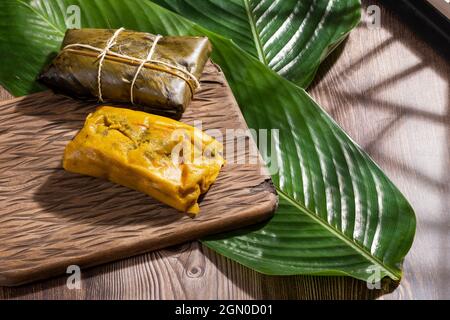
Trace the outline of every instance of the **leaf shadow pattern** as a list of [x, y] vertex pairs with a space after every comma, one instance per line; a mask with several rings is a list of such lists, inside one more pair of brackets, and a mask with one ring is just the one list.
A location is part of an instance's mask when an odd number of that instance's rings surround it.
[[447, 198], [450, 191], [450, 94], [448, 51], [448, 42], [437, 40], [435, 31], [407, 12], [402, 2], [380, 1], [363, 1], [363, 11], [370, 5], [378, 5], [381, 10], [381, 28], [371, 29], [363, 22], [351, 36], [351, 45], [355, 51], [349, 63], [343, 66], [334, 63], [340, 58], [339, 52], [335, 52], [323, 63], [318, 72], [318, 76], [310, 87], [310, 93], [339, 124], [368, 152], [409, 199], [416, 212], [417, 220], [416, 240], [404, 264], [404, 277], [398, 289], [387, 298], [448, 298], [450, 294], [447, 281], [450, 277], [448, 242], [450, 231], [450, 203]]

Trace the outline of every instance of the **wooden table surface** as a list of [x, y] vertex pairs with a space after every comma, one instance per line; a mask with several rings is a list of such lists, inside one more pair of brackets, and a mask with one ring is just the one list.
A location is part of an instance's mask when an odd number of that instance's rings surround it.
[[[384, 281], [380, 290], [368, 290], [365, 282], [343, 277], [319, 277], [305, 276], [277, 277], [261, 275], [215, 253], [197, 242], [193, 242], [82, 271], [82, 288], [69, 290], [66, 285], [66, 276], [15, 288], [0, 288], [0, 298], [33, 299], [280, 299], [427, 299], [450, 298], [450, 151], [450, 89], [449, 84], [450, 66], [449, 59], [415, 34], [397, 15], [374, 1], [363, 1], [363, 5], [375, 4], [381, 6], [381, 27], [373, 29], [363, 22], [351, 34], [346, 42], [323, 63], [315, 82], [308, 91], [375, 160], [408, 198], [415, 209], [418, 220], [414, 244], [404, 263], [404, 277], [399, 285]], [[10, 96], [2, 89], [0, 98], [6, 99]]]

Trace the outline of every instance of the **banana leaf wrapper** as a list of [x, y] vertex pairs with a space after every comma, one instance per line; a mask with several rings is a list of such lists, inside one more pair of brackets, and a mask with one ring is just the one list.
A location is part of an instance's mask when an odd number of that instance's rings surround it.
[[[99, 53], [88, 48], [79, 47], [63, 48], [72, 44], [78, 44], [89, 45], [96, 48], [104, 49], [116, 30], [104, 29], [68, 29], [65, 35], [60, 53], [40, 75], [39, 80], [56, 91], [64, 93], [80, 99], [99, 99], [98, 81]], [[159, 64], [146, 63], [139, 72], [133, 88], [133, 104], [140, 106], [146, 111], [179, 119], [190, 102], [197, 87], [197, 82], [179, 70]], [[165, 36], [160, 38], [155, 47], [152, 59], [186, 70], [199, 79], [211, 52], [211, 46], [207, 37]], [[101, 67], [101, 93], [104, 101], [131, 104], [131, 88], [132, 82], [139, 68], [140, 62], [106, 54]], [[109, 50], [113, 52], [139, 59], [146, 59], [156, 37], [157, 36], [147, 33], [123, 30], [118, 35], [113, 46]]]

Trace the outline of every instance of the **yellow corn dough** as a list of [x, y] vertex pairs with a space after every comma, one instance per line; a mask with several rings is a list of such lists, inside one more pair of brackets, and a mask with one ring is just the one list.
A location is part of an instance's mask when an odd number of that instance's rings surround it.
[[142, 112], [106, 106], [102, 106], [87, 117], [84, 127], [68, 145], [65, 150], [63, 164], [64, 169], [71, 172], [107, 179], [118, 184], [140, 191], [185, 213], [196, 214], [200, 211], [197, 201], [200, 195], [206, 192], [217, 177], [225, 161], [221, 155], [222, 145], [216, 140], [198, 129], [171, 119]]

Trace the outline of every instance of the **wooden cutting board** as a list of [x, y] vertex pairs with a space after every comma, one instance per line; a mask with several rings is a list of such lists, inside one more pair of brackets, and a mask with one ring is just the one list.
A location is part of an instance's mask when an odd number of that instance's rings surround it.
[[[277, 197], [269, 176], [261, 163], [251, 165], [249, 148], [237, 152], [236, 157], [247, 157], [246, 164], [238, 164], [228, 161], [215, 183], [200, 203], [201, 212], [194, 220], [143, 194], [103, 180], [66, 172], [60, 167], [64, 148], [82, 126], [87, 114], [95, 110], [96, 104], [79, 101], [48, 91], [0, 103], [0, 285], [11, 286], [65, 273], [69, 265], [87, 267], [199, 238], [211, 234], [263, 221], [271, 216], [277, 206]], [[246, 129], [247, 127], [224, 76], [218, 67], [209, 62], [201, 79], [202, 86], [181, 120], [192, 125], [195, 120], [202, 120], [203, 130], [212, 129]], [[224, 141], [225, 153], [236, 144], [236, 139]], [[247, 138], [247, 144], [253, 144], [252, 140]]]

